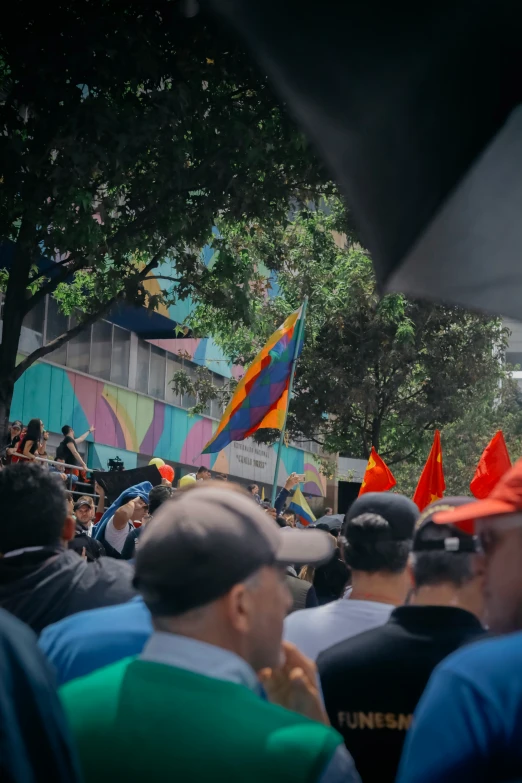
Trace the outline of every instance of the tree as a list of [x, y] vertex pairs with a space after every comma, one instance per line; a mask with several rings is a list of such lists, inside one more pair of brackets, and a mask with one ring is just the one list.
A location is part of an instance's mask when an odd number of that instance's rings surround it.
[[[7, 422], [15, 380], [36, 360], [58, 348], [121, 301], [156, 308], [160, 297], [147, 294], [146, 279], [166, 259], [175, 259], [175, 271], [161, 272], [174, 284], [167, 296], [183, 299], [196, 292], [200, 300], [229, 311], [234, 319], [248, 318], [250, 268], [244, 258], [223, 253], [210, 269], [202, 263], [199, 251], [209, 237], [214, 218], [286, 221], [288, 200], [320, 189], [325, 179], [318, 163], [243, 49], [222, 29], [199, 14], [191, 19], [181, 13], [186, 4], [176, 0], [138, 1], [123, 5], [114, 0], [52, 0], [47, 4], [11, 3], [0, 36], [0, 239], [13, 243], [12, 264], [0, 275], [0, 284], [5, 292], [2, 342], [0, 346], [0, 429]], [[77, 325], [15, 365], [23, 318], [49, 293], [55, 296], [66, 314], [76, 307], [82, 314]], [[42, 266], [42, 256], [52, 261]]]
[[[446, 488], [447, 496], [470, 495], [470, 484], [483, 451], [497, 430], [502, 429], [511, 458], [513, 462], [522, 455], [522, 398], [516, 382], [506, 374], [500, 387], [491, 381], [479, 382], [472, 405], [466, 407], [459, 418], [442, 429], [441, 440]], [[422, 446], [413, 459], [398, 464], [394, 470], [398, 490], [406, 494], [413, 495], [422, 469], [431, 445], [432, 433], [426, 433]]]
[[[258, 296], [255, 329], [226, 319], [205, 306], [196, 309], [191, 323], [196, 330], [210, 330], [233, 360], [247, 363], [278, 323], [308, 295], [309, 301], [305, 346], [299, 362], [289, 417], [289, 434], [295, 439], [318, 440], [328, 452], [367, 458], [373, 445], [390, 465], [413, 460], [425, 446], [425, 435], [460, 419], [463, 412], [473, 406], [485, 385], [495, 386], [504, 374], [500, 360], [508, 334], [498, 319], [421, 301], [412, 301], [401, 295], [379, 296], [369, 255], [353, 241], [340, 241], [346, 235], [347, 215], [342, 203], [331, 199], [318, 210], [307, 208], [295, 211], [292, 223], [265, 229], [257, 225], [220, 227], [231, 252], [246, 254], [259, 263], [271, 253], [280, 258], [276, 296], [269, 301]], [[257, 436], [272, 441], [275, 433], [267, 432]]]

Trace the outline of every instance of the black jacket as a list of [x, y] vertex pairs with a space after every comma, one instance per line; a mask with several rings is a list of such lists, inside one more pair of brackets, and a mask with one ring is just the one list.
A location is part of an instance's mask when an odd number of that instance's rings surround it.
[[0, 611], [0, 670], [2, 674], [2, 685], [0, 694], [0, 780], [9, 783], [72, 783], [81, 779], [69, 727], [58, 696], [53, 672], [36, 644], [36, 638], [29, 628], [6, 612]]
[[322, 653], [317, 661], [325, 703], [332, 726], [341, 733], [352, 756], [363, 783], [392, 783], [395, 779], [406, 731], [411, 722], [413, 712], [433, 670], [440, 661], [460, 646], [478, 638], [485, 632], [474, 614], [457, 608], [437, 606], [404, 606], [394, 610], [386, 624], [339, 643]]
[[93, 562], [106, 554], [104, 547], [100, 542], [89, 536], [87, 531], [77, 522], [74, 538], [68, 542], [68, 549], [72, 550], [81, 556], [84, 551], [87, 562]]
[[11, 557], [0, 558], [0, 606], [31, 626], [36, 633], [40, 633], [44, 627], [80, 611], [126, 602], [136, 595], [132, 586], [133, 568], [127, 563], [103, 557], [90, 564], [75, 552], [66, 549], [49, 547]]

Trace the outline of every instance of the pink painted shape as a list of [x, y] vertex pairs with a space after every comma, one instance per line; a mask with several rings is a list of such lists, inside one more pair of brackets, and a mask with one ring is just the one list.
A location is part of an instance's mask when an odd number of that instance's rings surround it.
[[189, 432], [182, 449], [180, 460], [183, 463], [189, 465], [210, 467], [211, 455], [209, 454], [202, 455], [201, 453], [206, 444], [212, 436], [212, 422], [208, 419], [201, 419], [192, 426]]
[[[89, 423], [96, 427], [96, 410], [98, 397], [103, 389], [103, 385], [92, 379], [78, 375], [68, 370], [67, 374], [74, 391], [76, 397]], [[101, 391], [97, 387], [101, 384]]]
[[117, 434], [115, 422], [115, 416], [108, 402], [102, 395], [104, 384], [99, 382], [98, 394], [96, 398], [95, 425], [99, 440], [102, 440], [104, 444], [116, 447], [118, 446], [117, 438]]

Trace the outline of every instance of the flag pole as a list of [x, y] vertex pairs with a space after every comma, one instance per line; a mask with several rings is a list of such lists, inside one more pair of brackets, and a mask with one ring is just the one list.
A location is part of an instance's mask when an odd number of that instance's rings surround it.
[[290, 402], [293, 389], [293, 384], [299, 348], [303, 336], [304, 330], [305, 319], [308, 301], [308, 297], [305, 296], [302, 306], [302, 313], [299, 320], [298, 331], [291, 368], [286, 407], [279, 443], [275, 468], [271, 499], [271, 506], [274, 507], [277, 493], [278, 476], [286, 431], [287, 420]]

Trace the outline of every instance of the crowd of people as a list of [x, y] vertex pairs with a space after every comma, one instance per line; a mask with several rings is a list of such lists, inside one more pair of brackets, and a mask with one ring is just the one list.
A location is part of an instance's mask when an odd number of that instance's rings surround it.
[[[109, 504], [102, 487], [73, 501], [64, 482], [33, 460], [21, 460], [0, 469], [0, 654], [4, 685], [0, 693], [0, 779], [11, 781], [161, 781], [171, 778], [189, 781], [309, 781], [313, 783], [429, 783], [522, 780], [521, 693], [517, 674], [522, 652], [522, 460], [515, 464], [484, 501], [450, 497], [435, 501], [421, 512], [408, 497], [388, 492], [363, 494], [351, 504], [341, 529], [300, 528], [285, 507], [300, 477], [292, 473], [272, 506], [260, 499], [257, 484], [245, 488], [216, 478], [204, 467], [182, 488], [144, 482], [127, 489]], [[14, 422], [6, 456], [42, 447], [44, 427], [38, 419], [40, 436]], [[69, 427], [63, 443], [75, 461], [75, 436]]]

